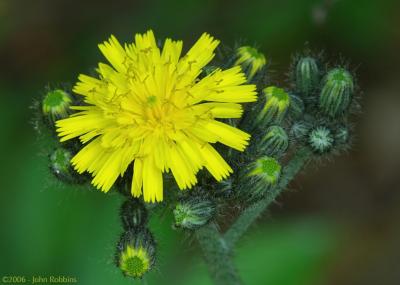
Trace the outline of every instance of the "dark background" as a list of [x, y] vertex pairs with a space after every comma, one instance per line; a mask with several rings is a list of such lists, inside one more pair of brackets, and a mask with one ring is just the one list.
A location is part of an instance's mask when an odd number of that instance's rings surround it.
[[[33, 113], [29, 106], [41, 96], [45, 87], [75, 81], [79, 73], [86, 73], [102, 59], [96, 45], [114, 34], [123, 42], [132, 40], [134, 34], [152, 28], [158, 38], [170, 37], [183, 40], [188, 48], [205, 30], [229, 45], [239, 38], [250, 44], [257, 44], [271, 62], [273, 81], [283, 85], [292, 54], [303, 49], [307, 41], [313, 49], [323, 50], [331, 62], [341, 59], [348, 60], [357, 72], [359, 83], [363, 90], [363, 113], [357, 125], [355, 145], [350, 152], [323, 164], [311, 164], [263, 218], [240, 244], [236, 258], [239, 269], [248, 284], [300, 285], [325, 284], [359, 285], [380, 284], [400, 284], [400, 82], [400, 22], [398, 1], [349, 0], [213, 1], [209, 0], [173, 1], [136, 1], [0, 0], [0, 253], [0, 276], [64, 275], [77, 278], [79, 284], [138, 284], [124, 278], [112, 264], [114, 245], [120, 230], [117, 212], [120, 202], [118, 195], [89, 190], [84, 187], [72, 188], [57, 183], [47, 171], [46, 150], [38, 141], [30, 123]], [[205, 267], [202, 263], [194, 242], [171, 228], [171, 217], [152, 219], [152, 225], [159, 243], [157, 268], [146, 277], [145, 284], [210, 284]]]

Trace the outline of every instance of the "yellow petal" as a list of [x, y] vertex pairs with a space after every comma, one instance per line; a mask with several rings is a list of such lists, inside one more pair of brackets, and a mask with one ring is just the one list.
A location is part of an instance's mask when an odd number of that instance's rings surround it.
[[230, 147], [238, 150], [243, 151], [248, 144], [248, 142], [250, 135], [236, 128], [221, 122], [214, 120], [205, 120], [200, 123], [202, 127], [210, 132], [216, 136], [218, 141]]
[[156, 167], [154, 160], [155, 159], [151, 156], [143, 159], [143, 194], [145, 202], [158, 202], [163, 200], [163, 185], [162, 174], [161, 170]]
[[210, 114], [212, 118], [240, 118], [243, 112], [243, 110], [240, 104], [232, 103], [202, 103], [204, 104], [199, 104], [192, 107], [193, 111], [197, 114], [202, 115], [206, 113]]
[[230, 176], [228, 175], [234, 171], [231, 168], [215, 149], [209, 144], [205, 144], [200, 150], [202, 152], [204, 160], [205, 160], [205, 165], [207, 169], [213, 176], [217, 181], [220, 181], [228, 176]]
[[99, 44], [99, 48], [103, 54], [116, 70], [120, 72], [125, 72], [126, 68], [124, 64], [126, 60], [126, 53], [125, 51], [117, 39], [112, 35], [109, 40], [104, 42], [103, 44]]
[[134, 162], [133, 177], [131, 187], [131, 192], [134, 197], [140, 197], [142, 194], [143, 171], [143, 163], [141, 159], [137, 158]]

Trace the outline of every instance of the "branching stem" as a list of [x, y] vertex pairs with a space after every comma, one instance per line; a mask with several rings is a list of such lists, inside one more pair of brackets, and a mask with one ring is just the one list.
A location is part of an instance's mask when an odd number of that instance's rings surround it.
[[221, 235], [216, 225], [212, 223], [204, 226], [195, 231], [195, 235], [199, 243], [212, 278], [217, 285], [238, 285], [243, 284], [232, 259], [234, 248], [237, 242], [247, 231], [251, 225], [268, 207], [287, 186], [304, 165], [311, 158], [312, 152], [307, 148], [301, 148], [295, 153], [293, 157], [284, 169], [279, 183], [261, 200], [247, 207], [227, 231], [225, 235]]
[[307, 148], [302, 148], [297, 151], [293, 157], [283, 170], [281, 178], [278, 184], [261, 200], [247, 207], [240, 215], [231, 227], [227, 231], [224, 236], [224, 238], [229, 246], [227, 247], [233, 248], [238, 240], [239, 240], [248, 229], [255, 220], [267, 209], [270, 204], [274, 202], [281, 192], [286, 189], [289, 183], [301, 169], [311, 156], [311, 151]]
[[240, 278], [233, 262], [232, 251], [228, 246], [214, 223], [209, 224], [204, 226], [195, 231], [195, 234], [198, 241], [203, 252], [204, 258], [207, 264], [209, 272], [215, 283], [219, 285], [239, 285], [243, 283]]

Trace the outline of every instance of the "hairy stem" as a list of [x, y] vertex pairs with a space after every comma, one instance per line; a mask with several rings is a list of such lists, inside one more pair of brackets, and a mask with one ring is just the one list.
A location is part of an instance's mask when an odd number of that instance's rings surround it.
[[300, 148], [295, 154], [288, 164], [284, 167], [282, 175], [280, 180], [278, 184], [261, 200], [249, 206], [245, 209], [243, 211], [234, 223], [228, 230], [225, 234], [224, 238], [227, 244], [228, 248], [233, 248], [236, 243], [241, 237], [248, 229], [253, 222], [265, 211], [272, 202], [274, 202], [278, 195], [287, 187], [289, 183], [301, 169], [311, 156], [311, 151], [307, 148]]
[[216, 285], [239, 285], [243, 283], [240, 278], [233, 262], [231, 249], [227, 245], [224, 239], [221, 235], [215, 224], [211, 223], [196, 230], [195, 235], [203, 252], [203, 255], [208, 267], [209, 272]]

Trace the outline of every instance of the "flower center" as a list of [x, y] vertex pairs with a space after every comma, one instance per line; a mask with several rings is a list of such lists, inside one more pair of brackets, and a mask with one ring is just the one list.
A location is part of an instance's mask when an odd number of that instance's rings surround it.
[[143, 262], [139, 257], [135, 256], [130, 258], [126, 261], [126, 273], [131, 276], [135, 277], [143, 275], [143, 274], [145, 271], [145, 267]]

